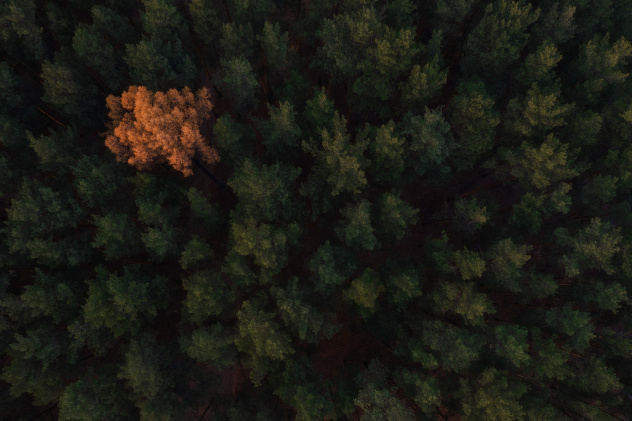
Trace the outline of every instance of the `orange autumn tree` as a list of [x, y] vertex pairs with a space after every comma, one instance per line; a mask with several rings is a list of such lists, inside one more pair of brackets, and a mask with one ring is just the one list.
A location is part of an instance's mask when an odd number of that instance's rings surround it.
[[191, 163], [196, 152], [208, 165], [218, 161], [217, 151], [205, 142], [200, 132], [200, 127], [205, 120], [209, 118], [212, 107], [207, 89], [203, 88], [194, 94], [187, 86], [181, 90], [171, 89], [165, 93], [161, 92], [154, 93], [142, 86], [132, 86], [119, 97], [112, 95], [107, 97], [108, 114], [111, 121], [105, 144], [116, 156], [119, 161], [125, 161], [142, 171], [158, 164], [166, 162], [186, 176], [192, 175]]

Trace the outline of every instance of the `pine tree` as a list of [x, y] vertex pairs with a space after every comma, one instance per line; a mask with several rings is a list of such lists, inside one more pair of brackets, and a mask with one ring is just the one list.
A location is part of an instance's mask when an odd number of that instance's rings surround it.
[[124, 63], [116, 52], [112, 44], [107, 41], [97, 28], [95, 24], [89, 25], [79, 24], [76, 29], [72, 41], [72, 47], [85, 64], [90, 67], [93, 71], [97, 72], [109, 89], [115, 91], [120, 89], [124, 85], [125, 72]]
[[74, 66], [59, 58], [53, 62], [45, 61], [42, 65], [42, 72], [41, 76], [44, 84], [45, 94], [42, 99], [67, 114], [73, 116], [80, 116], [86, 121], [93, 121], [97, 116], [91, 113], [98, 109], [97, 94], [97, 90], [84, 73], [80, 73]]
[[237, 168], [233, 176], [228, 183], [241, 201], [236, 210], [246, 216], [252, 217], [259, 221], [295, 221], [300, 214], [300, 207], [293, 203], [293, 186], [301, 173], [301, 169], [278, 163], [271, 166], [261, 165], [250, 159], [246, 159], [241, 166]]
[[218, 323], [208, 327], [200, 327], [193, 331], [191, 338], [181, 340], [183, 349], [193, 359], [202, 363], [216, 366], [220, 368], [225, 368], [234, 365], [237, 361], [237, 350], [234, 344], [235, 335]]
[[168, 303], [167, 277], [161, 276], [152, 277], [146, 274], [141, 274], [139, 267], [125, 266], [122, 274], [110, 273], [102, 266], [96, 266], [94, 279], [86, 281], [89, 287], [87, 300], [83, 308], [85, 320], [97, 328], [104, 326], [110, 329], [117, 338], [125, 333], [138, 334], [145, 323], [156, 317], [158, 310], [165, 308]]
[[220, 315], [231, 301], [231, 298], [226, 286], [225, 282], [219, 272], [211, 270], [197, 270], [183, 280], [182, 285], [187, 293], [184, 304], [187, 314], [187, 319], [200, 325], [211, 317]]
[[266, 156], [272, 161], [295, 161], [300, 149], [299, 137], [303, 134], [297, 122], [297, 114], [292, 104], [287, 101], [279, 103], [278, 107], [268, 104], [269, 119], [261, 124], [261, 130], [266, 151]]
[[282, 33], [278, 22], [272, 23], [265, 21], [261, 34], [256, 37], [260, 44], [266, 60], [266, 64], [269, 68], [277, 71], [285, 68], [288, 63], [289, 37], [287, 32]]
[[244, 113], [250, 110], [254, 107], [256, 99], [258, 83], [251, 65], [249, 61], [243, 56], [229, 58], [222, 58], [220, 62], [220, 66], [222, 74], [222, 84], [225, 88], [228, 95], [232, 99], [234, 110], [239, 113]]
[[533, 10], [533, 5], [523, 0], [516, 1], [510, 0], [499, 0], [485, 6], [484, 15], [469, 35], [464, 46], [463, 72], [467, 75], [475, 74], [481, 77], [488, 78], [500, 77], [507, 67], [518, 59], [521, 51], [526, 44], [529, 36], [525, 30], [537, 20], [540, 14], [540, 9]]
[[440, 110], [437, 109], [433, 110], [426, 108], [423, 116], [417, 115], [406, 114], [398, 127], [399, 132], [406, 136], [410, 141], [409, 146], [411, 153], [409, 156], [409, 163], [418, 175], [423, 175], [433, 169], [439, 169], [443, 172], [450, 171], [443, 165], [454, 148], [454, 141], [450, 133], [450, 124], [446, 122]]
[[238, 335], [235, 342], [239, 351], [245, 354], [242, 364], [251, 369], [251, 378], [255, 384], [260, 384], [263, 379], [274, 367], [269, 361], [282, 361], [294, 352], [290, 337], [280, 329], [279, 325], [274, 319], [274, 314], [264, 310], [259, 302], [252, 300], [245, 300], [238, 312]]
[[442, 282], [438, 288], [433, 292], [430, 298], [433, 304], [433, 308], [440, 314], [452, 313], [461, 316], [468, 325], [480, 326], [485, 324], [485, 314], [495, 313], [495, 309], [491, 302], [485, 294], [476, 291], [474, 283], [470, 282], [461, 284]]
[[315, 291], [320, 292], [329, 292], [342, 284], [356, 268], [356, 260], [354, 254], [347, 249], [339, 246], [333, 245], [328, 239], [325, 243], [321, 244], [308, 262], [307, 267], [313, 274]]
[[499, 114], [494, 105], [494, 100], [487, 94], [484, 83], [462, 82], [457, 88], [457, 94], [451, 104], [451, 118], [449, 119], [450, 127], [454, 130], [457, 148], [453, 155], [458, 169], [469, 169], [487, 152], [492, 149], [495, 138], [496, 128], [500, 122]]
[[381, 195], [377, 200], [374, 207], [375, 223], [377, 236], [385, 241], [401, 240], [412, 227], [417, 223], [419, 210], [414, 208], [395, 194], [389, 192]]
[[[396, 135], [394, 122], [392, 120], [378, 128], [367, 127], [365, 136], [369, 136], [371, 139], [368, 148], [372, 164], [368, 169], [370, 177], [377, 183], [383, 185], [389, 185], [398, 184], [403, 175], [406, 162], [406, 150], [404, 144], [404, 137]], [[361, 134], [357, 136], [363, 137]]]
[[130, 81], [132, 86], [146, 86], [149, 90], [154, 91], [173, 89], [182, 89], [193, 84], [198, 72], [193, 60], [183, 47], [182, 42], [177, 38], [170, 40], [164, 40], [155, 35], [150, 37], [143, 37], [138, 43], [125, 45], [125, 54], [124, 59], [130, 70]]
[[363, 200], [355, 204], [349, 205], [339, 211], [343, 215], [344, 220], [340, 222], [336, 228], [337, 235], [346, 245], [352, 248], [363, 248], [369, 250], [373, 250], [380, 245], [374, 234], [374, 229], [371, 220], [371, 205], [367, 200]]

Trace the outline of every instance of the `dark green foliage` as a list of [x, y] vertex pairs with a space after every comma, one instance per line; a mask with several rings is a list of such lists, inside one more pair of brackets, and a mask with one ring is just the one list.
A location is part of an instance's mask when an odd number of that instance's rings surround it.
[[[352, 100], [358, 111], [373, 111], [382, 118], [390, 113], [389, 107], [385, 102], [390, 100], [394, 94], [398, 79], [409, 72], [418, 50], [414, 40], [414, 31], [408, 28], [396, 31], [387, 28], [380, 38], [365, 46], [363, 59], [357, 66], [357, 70], [360, 74], [352, 84]], [[436, 92], [437, 88], [432, 86], [428, 95], [429, 97]], [[431, 85], [441, 84], [440, 81], [430, 80]], [[441, 76], [431, 75], [431, 79], [441, 79]], [[416, 67], [410, 73], [417, 77], [415, 73]], [[429, 74], [432, 70], [424, 68]], [[413, 83], [417, 84], [417, 79]]]
[[577, 10], [577, 6], [570, 4], [555, 2], [548, 2], [548, 8], [543, 11], [541, 17], [533, 26], [533, 37], [539, 40], [549, 39], [556, 44], [562, 44], [572, 39], [577, 31], [578, 28], [575, 22], [575, 14]]
[[317, 36], [323, 40], [323, 46], [320, 52], [321, 67], [337, 78], [341, 78], [354, 76], [357, 72], [356, 67], [362, 60], [362, 55], [373, 40], [374, 34], [382, 34], [384, 29], [378, 18], [375, 8], [364, 8], [353, 13], [340, 14], [331, 19], [325, 19]]
[[43, 29], [36, 20], [37, 8], [37, 3], [33, 0], [11, 0], [0, 7], [0, 38], [8, 51], [14, 53], [21, 50], [28, 53], [27, 57], [40, 61], [45, 55], [45, 49], [43, 36]]
[[306, 181], [301, 187], [300, 194], [316, 199], [320, 196], [323, 202], [320, 209], [313, 209], [312, 213], [316, 214], [329, 211], [331, 204], [331, 196], [337, 196], [344, 193], [356, 195], [361, 192], [367, 182], [364, 168], [368, 163], [363, 154], [367, 146], [367, 140], [352, 143], [347, 131], [345, 119], [336, 112], [333, 117], [333, 126], [331, 131], [326, 128], [321, 128], [321, 141], [310, 140], [302, 142], [302, 149], [314, 156], [315, 162], [314, 168]]
[[277, 273], [288, 263], [288, 253], [291, 247], [297, 243], [301, 234], [301, 228], [296, 222], [292, 223], [285, 228], [263, 223], [258, 223], [252, 216], [246, 219], [234, 221], [231, 226], [231, 238], [234, 245], [234, 251], [243, 256], [251, 256], [257, 266]]
[[96, 421], [107, 417], [118, 419], [128, 416], [133, 412], [132, 404], [122, 391], [123, 385], [112, 372], [116, 368], [106, 365], [107, 370], [97, 373], [90, 369], [87, 374], [80, 379], [66, 386], [59, 400], [59, 420], [85, 420]]
[[40, 182], [25, 180], [22, 184], [17, 196], [11, 200], [11, 207], [7, 209], [7, 226], [5, 230], [10, 252], [25, 254], [35, 261], [44, 264], [56, 266], [65, 265], [76, 266], [86, 260], [89, 255], [89, 250], [85, 249], [84, 239], [78, 235], [69, 236], [77, 226], [78, 222], [83, 218], [84, 212], [68, 191], [53, 190]]
[[600, 218], [593, 218], [588, 226], [579, 231], [576, 237], [572, 238], [569, 234], [568, 230], [564, 228], [558, 228], [555, 232], [558, 243], [563, 246], [570, 246], [573, 250], [572, 254], [564, 255], [561, 261], [568, 276], [578, 276], [582, 270], [596, 268], [600, 269], [609, 274], [614, 273], [616, 269], [611, 262], [611, 258], [621, 249], [618, 245], [622, 238], [620, 228], [614, 228], [607, 222], [602, 222]]
[[[358, 111], [375, 113], [382, 118], [390, 114], [387, 101], [391, 100], [396, 91], [399, 79], [410, 74], [413, 62], [419, 51], [412, 28], [393, 29], [382, 23], [378, 12], [372, 7], [365, 7], [351, 12], [337, 15], [332, 19], [326, 19], [317, 34], [324, 44], [319, 51], [319, 66], [337, 80], [352, 78], [350, 99]], [[419, 80], [413, 80], [413, 84], [418, 85]]]
[[220, 368], [228, 367], [235, 364], [237, 352], [234, 345], [234, 335], [232, 335], [218, 323], [209, 327], [200, 327], [193, 332], [191, 339], [184, 340], [182, 346], [186, 353], [195, 360], [205, 364], [211, 364]]
[[279, 103], [279, 107], [272, 106], [268, 104], [269, 119], [262, 124], [261, 130], [263, 138], [263, 142], [266, 148], [266, 156], [272, 161], [288, 160], [289, 161], [295, 159], [298, 154], [300, 147], [299, 139], [301, 135], [301, 130], [297, 123], [297, 114], [290, 102], [286, 101]]
[[385, 193], [379, 197], [374, 206], [376, 217], [375, 217], [378, 236], [382, 238], [386, 241], [402, 240], [409, 228], [417, 223], [419, 210], [412, 207], [407, 203], [395, 194], [389, 193]]
[[447, 71], [440, 68], [438, 56], [421, 67], [420, 65], [414, 65], [406, 82], [400, 84], [400, 89], [402, 93], [402, 102], [410, 108], [417, 109], [427, 105], [431, 99], [437, 95], [447, 80]]
[[216, 228], [222, 216], [217, 206], [209, 201], [200, 191], [193, 187], [186, 191], [186, 196], [190, 203], [190, 207], [194, 223], [198, 226], [201, 226], [209, 230]]
[[77, 25], [78, 21], [68, 9], [56, 3], [46, 3], [44, 6], [45, 15], [48, 23], [48, 28], [53, 38], [61, 45], [70, 45], [72, 42], [73, 33]]
[[538, 379], [549, 381], [553, 379], [564, 379], [568, 377], [570, 373], [569, 368], [564, 364], [568, 361], [570, 348], [569, 346], [563, 346], [559, 347], [556, 343], [556, 336], [549, 337], [545, 337], [539, 329], [533, 329], [531, 331], [535, 354], [529, 367], [529, 371], [533, 372]]
[[464, 379], [459, 380], [460, 386], [457, 394], [460, 398], [463, 413], [470, 419], [477, 420], [491, 420], [495, 421], [508, 420], [518, 420], [523, 419], [525, 413], [518, 400], [527, 390], [526, 385], [493, 368], [489, 368], [479, 375], [475, 382], [469, 383]]
[[84, 118], [89, 120], [97, 118], [93, 113], [97, 107], [97, 90], [84, 73], [80, 73], [71, 65], [59, 60], [55, 60], [54, 62], [46, 61], [42, 64], [42, 72], [41, 76], [44, 85], [45, 93], [42, 99], [69, 115], [76, 116], [80, 115]]
[[226, 23], [222, 26], [221, 33], [221, 38], [219, 43], [221, 47], [222, 57], [226, 60], [235, 59], [241, 57], [247, 59], [243, 62], [251, 62], [254, 57], [255, 38], [252, 26], [251, 24], [244, 25], [240, 25], [233, 23]]
[[82, 285], [78, 285], [78, 282], [68, 279], [64, 276], [45, 272], [36, 267], [33, 284], [26, 286], [20, 298], [23, 308], [29, 312], [33, 317], [42, 316], [50, 317], [57, 323], [63, 323], [71, 321], [79, 315], [81, 304], [81, 295], [84, 289]]
[[531, 86], [535, 83], [539, 83], [545, 86], [553, 83], [556, 75], [553, 70], [558, 64], [563, 57], [554, 43], [548, 37], [538, 48], [537, 50], [527, 56], [525, 59], [523, 67], [519, 73], [519, 82], [526, 86]]
[[124, 354], [124, 361], [120, 369], [118, 377], [126, 382], [134, 394], [144, 398], [151, 399], [155, 397], [163, 391], [167, 386], [163, 380], [163, 374], [160, 366], [161, 354], [162, 349], [158, 347], [154, 338], [148, 334], [144, 334], [131, 341]]
[[405, 421], [411, 421], [415, 419], [414, 414], [399, 400], [395, 396], [396, 388], [389, 385], [387, 381], [388, 369], [378, 360], [373, 360], [365, 372], [361, 373], [356, 380], [360, 389], [357, 397], [354, 403], [364, 411], [362, 419], [365, 420], [375, 421], [385, 419], [395, 419]]
[[266, 21], [264, 24], [261, 35], [257, 35], [257, 39], [261, 45], [266, 61], [267, 66], [275, 70], [280, 70], [286, 67], [288, 60], [288, 49], [289, 45], [288, 34], [287, 32], [282, 33], [278, 22], [272, 24]]
[[398, 310], [404, 309], [409, 303], [413, 302], [422, 295], [422, 287], [425, 277], [422, 270], [409, 259], [394, 258], [386, 262], [381, 269], [381, 277], [385, 286], [391, 302], [397, 306]]
[[168, 302], [167, 279], [163, 276], [153, 276], [141, 273], [139, 267], [125, 266], [122, 274], [110, 273], [102, 266], [98, 266], [95, 270], [94, 279], [87, 281], [89, 288], [87, 299], [83, 307], [85, 320], [97, 328], [104, 326], [110, 329], [117, 338], [125, 333], [138, 334], [144, 323], [154, 318], [159, 310], [167, 306]]
[[6, 62], [0, 62], [0, 99], [1, 101], [0, 110], [4, 112], [13, 110], [24, 101], [23, 94], [19, 92], [19, 83], [17, 77]]
[[77, 148], [77, 130], [71, 126], [63, 130], [55, 131], [51, 130], [49, 134], [36, 137], [30, 132], [26, 131], [26, 136], [40, 163], [40, 167], [44, 170], [48, 170], [55, 168], [65, 172], [70, 165], [75, 163]]
[[469, 282], [462, 284], [443, 282], [432, 294], [433, 308], [440, 314], [456, 314], [463, 318], [466, 324], [471, 325], [483, 325], [485, 314], [494, 313], [494, 307], [485, 294], [476, 291], [474, 283]]
[[253, 140], [254, 134], [251, 128], [236, 121], [228, 114], [223, 114], [216, 122], [213, 129], [213, 134], [219, 150], [220, 159], [232, 167], [236, 167], [247, 157], [249, 157], [253, 154], [254, 144]]
[[457, 29], [459, 25], [463, 22], [472, 9], [480, 0], [436, 0], [436, 12], [440, 19], [439, 25], [446, 30], [451, 32]]
[[468, 169], [481, 157], [493, 147], [496, 126], [500, 123], [499, 114], [495, 108], [494, 100], [485, 92], [485, 87], [483, 83], [462, 82], [457, 89], [457, 95], [451, 103], [451, 113], [450, 124], [456, 136], [457, 149], [454, 154], [458, 169]]
[[261, 165], [247, 158], [240, 167], [236, 169], [234, 176], [228, 183], [240, 200], [239, 212], [261, 221], [290, 221], [297, 217], [299, 210], [296, 204], [292, 202], [292, 188], [301, 172], [301, 168], [294, 168], [277, 163], [273, 166]]
[[520, 227], [525, 227], [529, 232], [536, 233], [539, 231], [542, 224], [542, 219], [546, 211], [544, 207], [544, 196], [537, 196], [530, 192], [521, 197], [521, 201], [513, 206], [513, 213], [511, 217], [511, 222]]
[[73, 37], [73, 48], [77, 54], [84, 62], [88, 66], [98, 73], [103, 79], [107, 87], [112, 90], [117, 90], [122, 87], [125, 76], [124, 64], [120, 58], [116, 53], [114, 47], [108, 42], [104, 38], [95, 25], [78, 24]]
[[449, 132], [450, 128], [449, 123], [444, 120], [442, 113], [438, 110], [431, 110], [426, 108], [425, 112], [423, 116], [408, 114], [404, 116], [399, 128], [400, 132], [410, 140], [409, 147], [412, 153], [409, 156], [410, 164], [418, 175], [422, 175], [430, 170], [439, 168], [443, 172], [447, 171], [442, 165], [454, 147], [454, 143], [452, 137]]
[[420, 327], [420, 336], [409, 340], [407, 345], [413, 361], [421, 363], [425, 369], [434, 369], [440, 366], [448, 370], [459, 372], [466, 370], [471, 364], [479, 358], [485, 339], [462, 328], [458, 328], [444, 322], [434, 321], [432, 322], [424, 322]]
[[170, 88], [180, 89], [185, 86], [191, 86], [197, 74], [197, 70], [192, 59], [183, 48], [182, 44], [179, 39], [171, 40], [163, 40], [155, 35], [149, 38], [144, 37], [138, 44], [126, 44], [126, 52], [124, 59], [129, 67], [130, 81], [135, 85], [142, 85], [153, 91], [164, 91]]
[[38, 405], [44, 405], [59, 398], [63, 390], [63, 382], [68, 373], [68, 364], [60, 363], [48, 368], [44, 370], [40, 361], [22, 357], [20, 352], [7, 352], [7, 355], [12, 358], [10, 364], [3, 368], [0, 379], [10, 384], [9, 393], [11, 397], [16, 398], [25, 393], [30, 393], [33, 397], [33, 404]]
[[377, 310], [377, 301], [380, 295], [385, 292], [385, 288], [380, 279], [379, 273], [367, 267], [361, 275], [352, 281], [350, 287], [344, 291], [344, 297], [351, 302], [357, 307], [360, 314], [365, 317]]
[[407, 396], [412, 396], [415, 403], [424, 415], [431, 416], [435, 414], [436, 408], [441, 401], [441, 393], [437, 379], [418, 372], [414, 372], [406, 370], [401, 374], [410, 391]]
[[592, 358], [585, 362], [579, 375], [574, 379], [572, 383], [579, 391], [590, 394], [596, 393], [601, 395], [609, 393], [622, 387], [622, 385], [619, 381], [617, 376], [612, 368], [608, 367], [602, 359]]
[[128, 215], [110, 213], [103, 216], [94, 215], [94, 223], [97, 228], [92, 246], [95, 248], [103, 247], [103, 254], [106, 259], [116, 259], [124, 256], [133, 255], [139, 251], [140, 247], [140, 235], [136, 227]]
[[[14, 420], [217, 420], [221, 421], [424, 420], [519, 421], [624, 420], [632, 411], [632, 282], [632, 80], [629, 76], [632, 57], [632, 0], [380, 0], [254, 0], [66, 0], [62, 1], [6, 0], [0, 4], [0, 238], [0, 418]], [[200, 140], [218, 152], [219, 161], [196, 166], [186, 179], [164, 164], [138, 171], [125, 162], [115, 162], [103, 139], [115, 120], [135, 124], [105, 103], [135, 85], [160, 93], [183, 88], [206, 89], [213, 107], [196, 140], [186, 125], [173, 147], [188, 149]], [[166, 127], [149, 124], [131, 140], [143, 151], [158, 147]], [[188, 118], [195, 109], [173, 109], [174, 125], [182, 112]], [[150, 121], [157, 109], [143, 108]]]
[[611, 43], [609, 33], [602, 36], [596, 36], [585, 45], [583, 54], [579, 58], [576, 64], [578, 74], [581, 78], [581, 83], [578, 88], [583, 98], [590, 102], [599, 99], [609, 85], [615, 83], [619, 84], [623, 82], [629, 74], [622, 71], [621, 67], [632, 55], [632, 44], [623, 37]]
[[202, 41], [205, 45], [209, 46], [215, 43], [219, 37], [220, 23], [221, 23], [219, 10], [215, 9], [213, 0], [190, 0], [188, 3], [188, 8], [193, 24], [193, 28], [196, 34]]
[[560, 181], [567, 180], [577, 175], [577, 171], [571, 168], [567, 163], [569, 157], [567, 151], [569, 145], [561, 143], [554, 135], [548, 135], [539, 147], [533, 146], [526, 142], [522, 143], [519, 154], [510, 151], [502, 152], [506, 159], [512, 175], [518, 178], [523, 185], [527, 188], [533, 188], [542, 190], [552, 185], [556, 185]]
[[468, 280], [474, 278], [480, 278], [486, 269], [485, 261], [479, 257], [477, 253], [465, 248], [454, 253], [453, 258], [453, 262], [460, 273], [462, 280]]
[[572, 304], [568, 303], [562, 307], [547, 311], [546, 318], [546, 323], [553, 331], [561, 333], [569, 337], [571, 346], [582, 353], [589, 345], [589, 341], [594, 338], [593, 329], [591, 325], [589, 313], [573, 309]]
[[332, 246], [329, 240], [328, 240], [318, 248], [309, 262], [307, 266], [314, 275], [315, 283], [315, 290], [323, 292], [328, 291], [343, 283], [355, 269], [356, 266], [355, 257], [348, 249], [334, 245]]
[[464, 46], [464, 55], [463, 70], [466, 75], [475, 74], [489, 78], [498, 77], [508, 66], [519, 58], [520, 52], [527, 42], [529, 36], [525, 30], [538, 19], [540, 12], [539, 8], [534, 10], [533, 5], [523, 0], [498, 0], [491, 4], [486, 5], [482, 19], [470, 33]]
[[148, 227], [144, 233], [141, 233], [141, 239], [150, 255], [152, 260], [158, 262], [162, 261], [167, 258], [176, 256], [180, 250], [179, 245], [181, 238], [181, 229], [164, 223], [162, 226], [154, 227]]
[[511, 239], [504, 239], [495, 244], [489, 254], [491, 261], [490, 268], [494, 281], [497, 285], [501, 285], [508, 290], [517, 292], [521, 289], [519, 282], [521, 275], [522, 268], [531, 258], [528, 254], [532, 247], [523, 245], [521, 246], [514, 244]]
[[237, 112], [247, 112], [255, 105], [258, 83], [250, 63], [244, 56], [229, 58], [223, 58], [221, 62], [222, 82], [226, 90], [228, 95], [233, 101], [234, 107]]
[[351, 248], [360, 248], [372, 250], [380, 245], [374, 234], [374, 229], [371, 220], [371, 205], [368, 201], [364, 200], [356, 204], [347, 206], [340, 211], [343, 217], [343, 219], [336, 228], [336, 231], [341, 241]]
[[184, 270], [195, 266], [199, 263], [204, 263], [213, 257], [213, 251], [208, 243], [196, 235], [195, 234], [185, 246], [180, 259], [180, 264]]
[[526, 285], [524, 291], [526, 293], [531, 297], [538, 299], [549, 297], [554, 295], [558, 288], [558, 284], [554, 279], [552, 274], [548, 274], [533, 272], [527, 273], [527, 281], [525, 281]]
[[500, 357], [509, 362], [516, 367], [521, 367], [528, 363], [530, 357], [528, 351], [528, 346], [527, 339], [528, 333], [527, 328], [509, 325], [500, 325], [495, 327], [494, 332], [495, 337], [494, 348], [494, 352]]
[[331, 313], [324, 314], [316, 309], [318, 308], [308, 301], [310, 290], [306, 288], [299, 287], [298, 282], [298, 278], [293, 278], [284, 289], [278, 288], [273, 288], [272, 293], [275, 297], [280, 316], [284, 323], [292, 332], [297, 337], [302, 341], [310, 343], [318, 343], [323, 338], [329, 338], [335, 334], [340, 327], [334, 323], [335, 315]]
[[196, 323], [201, 324], [210, 317], [219, 315], [227, 305], [229, 298], [224, 280], [219, 272], [208, 270], [199, 270], [194, 272], [182, 281], [183, 288], [187, 291], [187, 295], [184, 304], [188, 314], [188, 319]]
[[333, 102], [327, 95], [324, 89], [315, 89], [313, 98], [312, 98], [307, 101], [305, 106], [304, 117], [310, 125], [310, 129], [318, 133], [322, 132], [323, 129], [332, 130], [335, 121], [334, 116], [335, 111]]
[[292, 361], [288, 362], [285, 369], [282, 374], [281, 386], [275, 392], [283, 401], [288, 403], [295, 407], [297, 412], [296, 419], [307, 421], [335, 417], [336, 415], [331, 397], [330, 390], [325, 389], [324, 383], [318, 374], [311, 369], [309, 361], [304, 360]]
[[521, 136], [537, 138], [552, 130], [565, 124], [564, 117], [571, 112], [575, 104], [560, 104], [559, 93], [556, 89], [543, 89], [537, 83], [533, 83], [527, 91], [526, 96], [520, 105], [517, 98], [511, 100], [508, 106], [508, 112], [510, 113], [512, 121], [508, 124], [513, 133]]
[[481, 206], [477, 198], [473, 197], [464, 199], [461, 197], [457, 197], [454, 206], [454, 215], [453, 224], [456, 230], [463, 232], [466, 236], [470, 237], [479, 232], [488, 221], [490, 212], [487, 210], [487, 206]]
[[238, 349], [248, 356], [243, 362], [245, 366], [251, 369], [251, 378], [255, 384], [260, 383], [264, 376], [272, 367], [266, 361], [273, 360], [284, 360], [289, 355], [293, 353], [290, 337], [280, 329], [279, 324], [274, 321], [274, 314], [263, 310], [258, 302], [249, 300], [243, 302], [242, 307], [238, 312], [239, 324], [239, 332], [235, 340]]
[[109, 37], [121, 44], [130, 43], [136, 38], [132, 23], [122, 15], [113, 9], [102, 5], [94, 5], [91, 10], [92, 19], [95, 26]]
[[406, 150], [404, 144], [404, 138], [395, 134], [393, 121], [389, 121], [388, 123], [378, 128], [367, 127], [367, 131], [366, 135], [371, 138], [368, 148], [372, 164], [369, 169], [371, 176], [376, 183], [384, 185], [390, 185], [399, 181], [403, 175], [405, 167]]
[[586, 297], [588, 302], [594, 302], [598, 308], [612, 312], [616, 314], [620, 309], [624, 305], [629, 301], [626, 288], [616, 282], [607, 285], [599, 281], [595, 283], [591, 296]]
[[163, 37], [167, 34], [179, 34], [184, 26], [184, 20], [181, 14], [179, 13], [173, 0], [143, 0], [145, 12], [141, 12], [141, 18], [144, 31], [150, 35], [155, 35]]
[[106, 209], [118, 199], [117, 195], [126, 184], [123, 175], [122, 168], [118, 163], [95, 156], [83, 156], [72, 169], [74, 177], [74, 183], [76, 191], [78, 195], [86, 206]]

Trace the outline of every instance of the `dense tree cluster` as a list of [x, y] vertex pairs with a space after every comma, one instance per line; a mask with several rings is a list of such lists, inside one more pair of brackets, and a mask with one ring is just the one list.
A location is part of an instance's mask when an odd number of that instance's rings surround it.
[[0, 3], [0, 198], [0, 418], [11, 420], [457, 420], [486, 421], [629, 420], [632, 413], [632, 235], [632, 2], [604, 0], [374, 0], [246, 1], [228, 0], [8, 0]]

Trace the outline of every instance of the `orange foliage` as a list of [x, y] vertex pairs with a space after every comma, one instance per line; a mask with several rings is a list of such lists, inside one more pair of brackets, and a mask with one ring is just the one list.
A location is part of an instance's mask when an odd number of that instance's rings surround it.
[[167, 93], [159, 92], [154, 93], [141, 86], [131, 86], [128, 91], [122, 93], [121, 97], [111, 95], [107, 97], [108, 114], [112, 121], [105, 145], [116, 155], [118, 160], [126, 162], [141, 170], [147, 169], [159, 163], [166, 162], [186, 176], [192, 175], [191, 159], [197, 151], [203, 160], [211, 165], [219, 160], [216, 149], [205, 143], [200, 131], [200, 125], [209, 118], [212, 107], [207, 89], [203, 88], [194, 94], [186, 87], [182, 90], [170, 89]]

